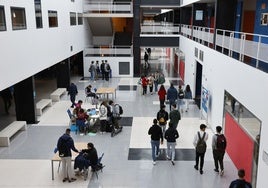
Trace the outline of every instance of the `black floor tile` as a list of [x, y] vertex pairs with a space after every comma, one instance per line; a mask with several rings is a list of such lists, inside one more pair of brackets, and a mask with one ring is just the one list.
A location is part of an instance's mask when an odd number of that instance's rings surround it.
[[137, 90], [137, 86], [135, 85], [119, 85], [118, 88], [118, 90], [125, 91], [131, 91], [129, 90], [133, 91], [136, 91]]
[[118, 121], [120, 121], [120, 125], [125, 126], [132, 126], [133, 118], [134, 117], [123, 117]]
[[[151, 155], [152, 150], [150, 149], [144, 149], [130, 148], [129, 151], [128, 160], [152, 160], [152, 153]], [[193, 149], [176, 149], [175, 161], [195, 161], [195, 150]], [[161, 149], [161, 152], [157, 160], [167, 160], [166, 157], [166, 149]]]

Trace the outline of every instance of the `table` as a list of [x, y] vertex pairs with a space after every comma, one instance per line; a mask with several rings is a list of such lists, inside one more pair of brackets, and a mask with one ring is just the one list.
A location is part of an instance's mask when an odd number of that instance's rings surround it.
[[112, 94], [112, 97], [115, 98], [116, 98], [116, 88], [102, 87], [100, 88], [98, 88], [96, 92], [97, 95], [100, 95], [105, 94], [103, 95], [107, 94], [107, 100], [109, 98], [109, 94]]
[[[54, 156], [53, 156], [51, 160], [52, 176], [52, 180], [54, 180], [54, 162], [59, 162], [59, 163], [61, 162], [61, 158], [59, 156], [58, 151], [57, 151]], [[80, 142], [76, 143], [75, 144], [76, 149], [80, 150], [79, 151], [83, 149], [86, 149], [87, 147], [87, 143], [83, 142], [80, 143]], [[71, 161], [74, 161], [75, 159], [75, 157], [80, 153], [77, 153], [73, 151], [72, 152], [72, 156]]]

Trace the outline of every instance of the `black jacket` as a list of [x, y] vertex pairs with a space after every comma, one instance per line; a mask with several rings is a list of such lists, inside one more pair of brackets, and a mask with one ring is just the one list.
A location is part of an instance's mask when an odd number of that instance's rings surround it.
[[179, 136], [178, 131], [175, 129], [171, 127], [169, 127], [165, 132], [165, 138], [167, 141], [168, 142], [176, 142], [176, 140]]
[[149, 130], [148, 133], [150, 136], [151, 134], [151, 140], [158, 141], [161, 139], [162, 142], [163, 140], [163, 136], [162, 129], [157, 125], [152, 125]]
[[87, 160], [89, 160], [91, 165], [97, 165], [98, 161], [98, 157], [97, 152], [95, 148], [91, 148], [93, 149], [83, 149], [82, 152], [84, 156]]

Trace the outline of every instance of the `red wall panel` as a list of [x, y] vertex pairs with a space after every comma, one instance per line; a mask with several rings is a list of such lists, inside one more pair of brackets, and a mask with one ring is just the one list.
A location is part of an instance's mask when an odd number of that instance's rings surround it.
[[183, 82], [184, 82], [184, 78], [185, 66], [185, 62], [182, 60], [180, 60], [179, 69], [179, 74]]
[[254, 142], [250, 137], [240, 126], [232, 117], [227, 111], [225, 114], [225, 135], [227, 139], [227, 152], [237, 169], [241, 169], [241, 168], [245, 169], [246, 175], [245, 179], [248, 181], [251, 181], [252, 171], [253, 154]]

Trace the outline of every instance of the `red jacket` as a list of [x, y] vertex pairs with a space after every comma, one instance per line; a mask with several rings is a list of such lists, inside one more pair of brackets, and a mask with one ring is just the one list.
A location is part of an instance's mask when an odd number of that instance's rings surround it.
[[145, 77], [143, 77], [142, 80], [142, 86], [147, 86], [148, 84], [148, 79]]
[[161, 89], [158, 91], [159, 99], [160, 100], [165, 100], [166, 92], [166, 90], [165, 89]]

